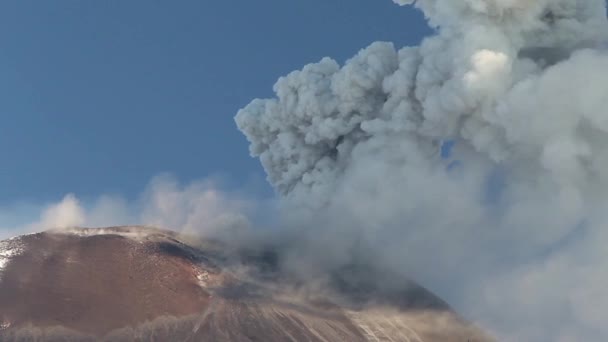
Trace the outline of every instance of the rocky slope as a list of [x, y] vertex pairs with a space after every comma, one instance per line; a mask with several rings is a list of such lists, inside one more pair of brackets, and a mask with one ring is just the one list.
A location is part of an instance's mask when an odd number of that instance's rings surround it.
[[419, 342], [442, 341], [490, 341], [483, 333], [454, 314], [445, 303], [421, 287], [411, 283], [398, 291], [382, 289], [374, 283], [372, 271], [356, 267], [344, 268], [328, 276], [329, 281], [322, 287], [290, 280], [275, 272], [276, 256], [266, 251], [262, 253], [231, 250], [218, 243], [206, 241], [188, 245], [175, 233], [151, 228], [137, 227], [116, 227], [101, 229], [75, 229], [67, 231], [50, 231], [18, 237], [0, 242], [0, 341], [96, 341], [368, 341], [398, 341]]

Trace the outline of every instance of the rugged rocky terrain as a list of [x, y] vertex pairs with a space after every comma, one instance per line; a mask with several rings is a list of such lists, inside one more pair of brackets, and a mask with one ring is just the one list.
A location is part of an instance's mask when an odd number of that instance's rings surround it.
[[248, 251], [229, 249], [221, 244], [208, 241], [186, 244], [183, 238], [172, 232], [142, 227], [116, 227], [101, 229], [78, 229], [45, 232], [22, 236], [0, 242], [0, 341], [96, 341], [369, 341], [404, 341], [413, 342], [446, 341], [489, 341], [488, 337], [476, 328], [461, 319], [442, 301], [418, 285], [408, 284], [398, 291], [380, 288], [373, 280], [373, 271], [356, 266], [344, 268], [329, 275], [324, 286], [292, 281], [275, 272], [276, 256], [270, 251]]

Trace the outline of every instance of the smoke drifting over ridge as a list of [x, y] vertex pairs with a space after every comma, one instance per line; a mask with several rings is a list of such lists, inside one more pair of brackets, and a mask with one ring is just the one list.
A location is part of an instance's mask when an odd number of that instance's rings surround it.
[[422, 0], [418, 1], [394, 0], [401, 5], [414, 5], [423, 11], [437, 34], [424, 40], [420, 46], [397, 49], [390, 43], [375, 42], [341, 66], [329, 57], [279, 79], [274, 88], [277, 98], [254, 101], [238, 113], [235, 121], [251, 143], [251, 154], [260, 158], [272, 184], [281, 196], [287, 226], [308, 237], [299, 240], [310, 255], [311, 268], [363, 257], [415, 278], [496, 333], [501, 341], [602, 341], [607, 339], [608, 295], [606, 212], [608, 202], [608, 94], [608, 24], [604, 0]]
[[252, 211], [265, 207], [261, 200], [253, 200], [240, 193], [232, 193], [222, 189], [221, 184], [217, 179], [206, 179], [183, 184], [168, 174], [162, 174], [153, 178], [139, 196], [133, 200], [114, 195], [102, 195], [92, 200], [82, 200], [73, 194], [67, 194], [57, 203], [19, 205], [0, 209], [0, 239], [22, 234], [38, 232], [42, 230], [81, 227], [104, 227], [124, 225], [142, 225], [170, 228], [178, 233], [199, 235], [211, 238], [220, 238], [225, 235], [234, 238], [237, 231], [240, 235], [247, 230], [254, 216]]

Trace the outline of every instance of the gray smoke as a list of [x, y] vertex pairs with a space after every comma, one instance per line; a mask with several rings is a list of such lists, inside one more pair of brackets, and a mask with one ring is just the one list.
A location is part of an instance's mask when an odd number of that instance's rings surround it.
[[[392, 43], [375, 42], [342, 65], [327, 57], [279, 79], [275, 86], [276, 98], [254, 100], [236, 115], [237, 126], [248, 138], [252, 155], [260, 158], [270, 181], [282, 198], [285, 225], [306, 235], [300, 242], [313, 257], [293, 259], [307, 260], [309, 268], [365, 257], [419, 280], [505, 341], [603, 341], [608, 339], [608, 249], [608, 237], [604, 226], [608, 221], [608, 96], [608, 24], [604, 0], [394, 0], [401, 5], [414, 5], [422, 10], [436, 33], [417, 47], [395, 48]], [[294, 246], [294, 256], [306, 253]]]

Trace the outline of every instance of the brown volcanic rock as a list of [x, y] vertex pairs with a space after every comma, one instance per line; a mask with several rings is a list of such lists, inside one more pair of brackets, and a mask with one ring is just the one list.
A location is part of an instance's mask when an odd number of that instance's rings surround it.
[[175, 233], [142, 227], [119, 227], [104, 229], [61, 231], [50, 231], [16, 238], [0, 242], [0, 341], [83, 341], [96, 340], [119, 341], [431, 341], [483, 341], [490, 340], [474, 327], [461, 320], [440, 300], [419, 286], [408, 286], [408, 290], [388, 293], [373, 288], [373, 281], [361, 281], [356, 269], [339, 271], [331, 282], [334, 292], [315, 295], [287, 285], [287, 280], [270, 272], [253, 272], [272, 264], [273, 255], [257, 256], [232, 252], [232, 259], [216, 245], [194, 248], [180, 241]]
[[0, 287], [0, 319], [17, 326], [29, 323], [37, 327], [60, 326], [82, 332], [94, 334], [102, 334], [117, 328], [136, 325], [163, 315], [183, 316], [197, 313], [205, 309], [209, 302], [209, 294], [198, 285], [193, 264], [189, 260], [167, 253], [160, 248], [154, 240], [140, 241], [119, 235], [103, 235], [81, 236], [70, 234], [41, 233], [23, 237], [20, 241], [26, 248], [22, 254], [14, 257], [3, 273]]

